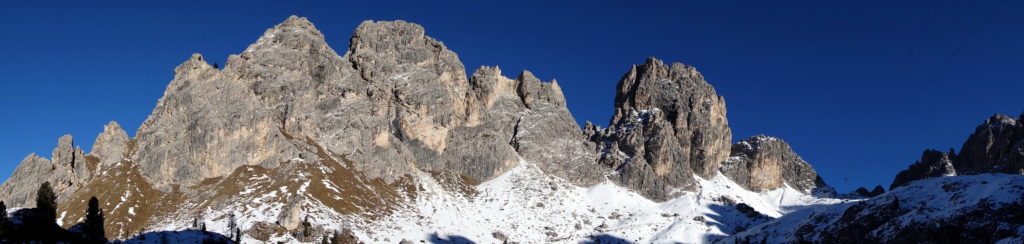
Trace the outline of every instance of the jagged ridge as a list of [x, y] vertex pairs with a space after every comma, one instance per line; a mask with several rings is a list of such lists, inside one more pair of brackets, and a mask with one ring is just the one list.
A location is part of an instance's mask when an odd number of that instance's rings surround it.
[[[619, 82], [614, 115], [606, 130], [589, 124], [582, 132], [566, 107], [565, 98], [557, 81], [542, 82], [526, 70], [514, 78], [503, 77], [498, 67], [480, 67], [468, 78], [456, 54], [426, 35], [422, 26], [402, 21], [365, 21], [354, 31], [347, 51], [341, 56], [326, 44], [324, 37], [307, 19], [294, 16], [268, 30], [239, 55], [231, 55], [223, 69], [214, 68], [197, 53], [175, 68], [175, 77], [133, 139], [114, 122], [106, 126], [89, 155], [73, 147], [70, 136], [61, 139], [51, 162], [31, 154], [0, 189], [10, 206], [26, 207], [35, 187], [44, 180], [58, 182], [62, 212], [70, 212], [90, 195], [101, 194], [118, 226], [107, 225], [108, 232], [121, 239], [153, 225], [174, 228], [200, 214], [226, 215], [228, 211], [251, 211], [259, 206], [208, 204], [237, 194], [274, 208], [261, 210], [276, 217], [253, 219], [245, 234], [266, 242], [276, 233], [297, 228], [296, 220], [305, 211], [325, 207], [334, 214], [316, 213], [357, 223], [365, 217], [387, 215], [389, 211], [376, 208], [416, 199], [418, 185], [435, 176], [455, 192], [492, 179], [527, 162], [542, 171], [578, 186], [592, 186], [609, 179], [652, 200], [665, 201], [699, 189], [699, 183], [718, 177], [729, 152], [731, 133], [726, 122], [724, 101], [693, 67], [649, 58], [643, 65], [633, 66]], [[754, 191], [787, 190], [785, 182], [805, 193], [824, 184], [812, 169], [784, 145], [785, 150], [745, 152], [750, 158], [783, 158], [782, 171], [765, 175], [772, 184], [741, 184]], [[258, 194], [228, 183], [254, 181], [262, 174], [245, 174], [252, 170], [273, 172], [275, 183], [252, 182]], [[110, 187], [136, 193], [137, 200], [99, 193], [97, 188]], [[330, 190], [343, 184], [355, 187], [349, 190]], [[727, 176], [746, 183], [745, 178], [728, 172]], [[132, 206], [112, 205], [108, 202], [133, 202]], [[318, 178], [322, 184], [305, 189]]]

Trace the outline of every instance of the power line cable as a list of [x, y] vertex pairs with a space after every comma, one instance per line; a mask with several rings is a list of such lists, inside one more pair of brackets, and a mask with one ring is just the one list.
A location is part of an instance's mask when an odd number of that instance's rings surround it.
[[[886, 92], [883, 97], [883, 101], [882, 105], [888, 104], [891, 99], [891, 91], [896, 83], [903, 75], [912, 55], [917, 49], [931, 25], [941, 9], [947, 0], [942, 0], [934, 9], [921, 30], [912, 46], [905, 55], [901, 64], [898, 69], [895, 77], [888, 83], [888, 87], [884, 91]], [[869, 125], [873, 125], [877, 123], [881, 114], [881, 109], [875, 109], [875, 112]], [[873, 135], [868, 137], [869, 138], [875, 137]]]
[[[945, 59], [940, 65], [938, 69], [934, 72], [921, 88], [917, 90], [917, 91], [908, 104], [898, 116], [900, 116], [897, 121], [901, 123], [904, 120], [909, 109], [913, 106], [923, 93], [936, 79], [947, 66], [954, 57], [965, 47], [967, 42], [972, 39], [1000, 8], [1006, 0], [1000, 0], [999, 2], [988, 14], [974, 29], [957, 47], [952, 54]], [[879, 141], [879, 145], [883, 144], [887, 141], [891, 131], [896, 124], [890, 127], [890, 128], [883, 136], [882, 140]]]

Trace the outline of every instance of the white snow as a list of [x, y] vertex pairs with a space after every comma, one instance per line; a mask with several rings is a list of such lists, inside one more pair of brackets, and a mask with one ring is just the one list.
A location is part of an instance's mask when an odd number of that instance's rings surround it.
[[751, 220], [719, 200], [723, 197], [747, 204], [761, 213], [774, 217], [815, 204], [835, 203], [840, 200], [816, 198], [787, 187], [772, 191], [757, 193], [747, 191], [720, 175], [708, 181], [697, 177], [701, 186], [699, 192], [684, 192], [680, 197], [661, 203], [651, 201], [629, 190], [607, 181], [588, 188], [574, 186], [563, 180], [546, 175], [528, 163], [522, 162], [508, 172], [476, 187], [479, 192], [477, 197], [467, 197], [444, 190], [430, 178], [421, 177], [423, 190], [413, 202], [414, 206], [372, 223], [373, 233], [361, 233], [363, 239], [395, 242], [405, 239], [413, 241], [457, 237], [483, 243], [498, 242], [491, 234], [498, 231], [515, 241], [523, 243], [573, 243], [585, 240], [588, 236], [599, 235], [603, 238], [618, 238], [633, 242], [667, 242], [678, 241], [693, 243], [713, 241], [734, 232], [736, 228], [754, 224]]
[[[312, 197], [302, 198], [301, 207], [303, 216], [309, 216], [319, 228], [331, 230], [351, 228], [360, 239], [370, 243], [396, 243], [404, 239], [415, 242], [466, 239], [479, 243], [500, 243], [492, 234], [498, 231], [519, 243], [577, 243], [593, 236], [608, 240], [618, 239], [641, 243], [657, 243], [670, 242], [701, 243], [714, 241], [735, 232], [737, 228], [747, 228], [768, 220], [751, 220], [726, 202], [744, 203], [766, 215], [775, 217], [819, 204], [834, 204], [842, 200], [817, 198], [788, 187], [762, 192], [750, 192], [721, 175], [708, 180], [694, 176], [700, 185], [696, 192], [681, 192], [679, 197], [663, 202], [654, 202], [609, 181], [589, 187], [579, 187], [559, 178], [545, 174], [529, 162], [520, 161], [518, 165], [498, 177], [475, 186], [476, 194], [469, 196], [447, 190], [426, 172], [415, 175], [419, 190], [413, 199], [405, 199], [406, 204], [388, 215], [371, 218], [359, 215], [342, 215]], [[236, 213], [238, 226], [245, 230], [259, 223], [276, 223], [286, 204], [277, 196], [289, 196], [288, 187], [272, 187], [267, 184], [256, 183], [247, 185], [238, 197], [247, 200], [225, 201], [226, 205], [206, 209], [200, 213], [209, 231], [228, 234], [226, 215]], [[150, 230], [183, 230], [190, 227], [194, 215], [190, 214], [152, 226]], [[289, 233], [270, 236], [270, 242], [297, 242]], [[304, 181], [293, 194], [308, 195], [307, 188], [312, 182], [307, 177], [295, 177]], [[330, 181], [320, 180], [327, 189], [339, 193], [339, 188]], [[244, 243], [259, 243], [250, 236], [243, 236]], [[271, 181], [265, 174], [251, 178], [256, 179]]]
[[336, 187], [335, 187], [333, 183], [325, 179], [323, 179], [322, 182], [323, 185], [327, 188], [337, 193], [341, 193], [339, 189]]
[[[896, 230], [911, 228], [917, 226], [942, 222], [976, 208], [984, 201], [993, 208], [1019, 201], [1024, 194], [1024, 175], [990, 174], [946, 177], [939, 177], [915, 181], [886, 193], [864, 201], [865, 208], [882, 205], [888, 206], [898, 199], [900, 208], [912, 210], [895, 218], [872, 233], [881, 239], [890, 238], [892, 233], [902, 233]], [[809, 223], [819, 230], [838, 221], [855, 202], [846, 202], [841, 204], [824, 205], [794, 212], [776, 220], [758, 226], [743, 234], [729, 238], [747, 238], [751, 235], [764, 234], [768, 242], [792, 242], [796, 240], [792, 235], [798, 228]], [[1024, 236], [1024, 229], [1019, 229], [1016, 236]], [[1009, 241], [1020, 243], [1020, 238]], [[813, 220], [821, 222], [809, 222]]]
[[63, 220], [67, 213], [67, 211], [62, 211], [60, 215], [56, 220], [57, 225], [63, 225]]

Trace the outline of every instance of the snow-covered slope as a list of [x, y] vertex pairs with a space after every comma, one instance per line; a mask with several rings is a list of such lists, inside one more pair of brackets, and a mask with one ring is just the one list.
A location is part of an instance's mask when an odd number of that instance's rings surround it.
[[727, 238], [723, 243], [742, 243], [746, 242], [793, 243], [804, 241], [830, 243], [904, 243], [958, 243], [1021, 243], [1024, 235], [1024, 175], [985, 174], [981, 175], [941, 177], [916, 181], [887, 193], [864, 201], [843, 203], [810, 208], [795, 212]]
[[[721, 175], [708, 181], [695, 176], [702, 186], [698, 192], [686, 192], [680, 197], [661, 203], [654, 202], [608, 181], [589, 188], [578, 187], [558, 178], [545, 175], [534, 165], [522, 161], [518, 166], [497, 178], [476, 186], [474, 193], [464, 194], [448, 191], [438, 183], [427, 177], [422, 178], [421, 191], [409, 206], [373, 223], [357, 234], [364, 240], [394, 242], [404, 239], [413, 241], [435, 238], [447, 240], [464, 239], [485, 243], [497, 242], [499, 237], [522, 243], [574, 243], [591, 238], [614, 239], [636, 242], [677, 242], [696, 243], [712, 241], [750, 226], [807, 206], [834, 203], [841, 200], [815, 198], [788, 187], [759, 193], [746, 191]], [[767, 216], [762, 217], [750, 212], [749, 216], [736, 207], [742, 203]]]
[[[319, 242], [324, 234], [347, 229], [361, 240], [371, 243], [395, 243], [405, 240], [416, 242], [434, 240], [469, 240], [480, 243], [492, 243], [507, 240], [522, 243], [576, 243], [590, 239], [615, 240], [644, 243], [661, 243], [670, 242], [701, 243], [714, 241], [743, 229], [810, 206], [843, 202], [837, 199], [817, 198], [788, 187], [766, 192], [749, 192], [721, 175], [709, 180], [696, 177], [701, 186], [697, 192], [686, 192], [680, 197], [664, 202], [654, 202], [609, 181], [587, 188], [575, 186], [565, 180], [545, 174], [536, 165], [521, 161], [518, 166], [492, 180], [458, 191], [442, 178], [426, 173], [417, 176], [416, 194], [409, 194], [390, 214], [383, 216], [340, 213], [322, 202], [319, 193], [306, 190], [311, 185], [334, 186], [332, 181], [310, 176], [294, 178], [295, 187], [252, 184], [234, 199], [225, 200], [226, 205], [211, 205], [199, 215], [208, 230], [230, 236], [228, 225], [232, 212], [239, 226], [245, 231], [242, 238], [244, 243], [277, 242]], [[312, 234], [306, 238], [298, 232], [266, 231], [267, 236], [260, 236], [261, 229], [274, 228], [291, 203], [260, 200], [280, 198], [280, 195], [303, 195], [298, 205], [303, 219], [308, 217]], [[152, 227], [151, 231], [173, 231], [190, 229], [193, 216], [167, 217], [168, 223]], [[250, 178], [262, 178], [256, 174]]]

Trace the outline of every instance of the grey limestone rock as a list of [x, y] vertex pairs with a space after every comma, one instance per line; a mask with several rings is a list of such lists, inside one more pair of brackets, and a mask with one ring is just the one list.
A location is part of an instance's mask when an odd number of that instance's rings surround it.
[[126, 132], [123, 130], [117, 122], [111, 121], [104, 128], [103, 132], [98, 135], [92, 147], [92, 151], [88, 154], [98, 158], [100, 167], [114, 164], [121, 161], [127, 155], [124, 155], [128, 152], [130, 139]]
[[738, 184], [751, 191], [759, 191], [776, 189], [787, 185], [805, 193], [811, 193], [820, 188], [827, 191], [830, 189], [812, 167], [792, 150], [788, 143], [778, 138], [763, 135], [759, 135], [741, 140], [732, 146], [732, 154], [721, 166], [721, 172]]
[[[585, 187], [609, 179], [655, 200], [664, 200], [696, 188], [696, 177], [710, 178], [718, 174], [721, 163], [729, 156], [731, 136], [724, 101], [693, 67], [677, 63], [667, 64], [652, 58], [628, 71], [619, 81], [610, 128], [602, 129], [588, 123], [582, 131], [566, 106], [565, 98], [558, 81], [544, 82], [526, 70], [513, 78], [504, 77], [497, 67], [480, 67], [470, 77], [456, 54], [439, 41], [428, 36], [422, 26], [404, 21], [365, 21], [353, 32], [347, 49], [340, 55], [327, 44], [325, 36], [305, 18], [293, 16], [270, 28], [238, 55], [231, 55], [222, 69], [209, 65], [202, 55], [194, 54], [174, 70], [174, 77], [151, 113], [132, 139], [114, 121], [107, 125], [94, 144], [93, 153], [99, 168], [121, 162], [136, 164], [142, 176], [157, 189], [167, 191], [177, 186], [185, 192], [205, 179], [226, 176], [235, 169], [245, 165], [272, 168], [287, 164], [319, 161], [325, 156], [351, 168], [361, 177], [394, 182], [418, 171], [449, 171], [480, 181], [488, 180], [523, 162], [531, 163], [546, 172]], [[51, 172], [42, 170], [45, 160], [31, 155], [24, 164], [24, 175], [50, 174], [54, 182], [66, 188], [87, 181], [93, 174], [80, 149], [73, 146], [68, 137], [55, 148]], [[807, 188], [812, 183], [786, 181], [796, 187]], [[782, 171], [809, 174], [799, 167]]]
[[89, 170], [82, 150], [74, 145], [71, 135], [65, 135], [58, 140], [58, 144], [52, 153], [52, 161], [32, 154], [26, 157], [18, 166], [9, 178], [0, 186], [0, 200], [4, 201], [8, 207], [32, 207], [35, 203], [36, 191], [43, 182], [49, 182], [57, 195], [59, 201], [69, 196], [93, 175]]
[[615, 102], [615, 111], [609, 127], [598, 132], [591, 128], [584, 133], [600, 146], [602, 164], [615, 170], [611, 178], [621, 184], [634, 189], [653, 199], [663, 200], [676, 196], [682, 190], [695, 190], [695, 175], [704, 178], [710, 178], [718, 174], [719, 165], [728, 157], [732, 131], [728, 127], [724, 98], [718, 96], [713, 88], [694, 67], [677, 63], [666, 65], [660, 60], [649, 58], [644, 64], [635, 66], [623, 76], [617, 87]]
[[223, 70], [213, 68], [197, 54], [176, 69], [176, 75], [157, 107], [138, 132], [138, 149], [131, 159], [141, 164], [145, 176], [163, 189], [172, 184], [192, 185], [205, 178], [221, 176], [242, 165], [261, 165], [269, 168], [297, 157], [307, 159], [316, 157], [317, 149], [303, 148], [307, 141], [322, 146], [329, 153], [346, 155], [357, 170], [368, 177], [395, 180], [416, 170], [435, 171], [450, 170], [478, 180], [487, 180], [518, 164], [520, 158], [536, 163], [547, 171], [577, 182], [593, 183], [600, 178], [600, 168], [593, 167], [594, 152], [587, 150], [586, 141], [568, 110], [558, 82], [541, 82], [527, 72], [515, 80], [504, 78], [496, 68], [481, 68], [471, 81], [457, 55], [440, 42], [429, 37], [421, 26], [403, 21], [365, 21], [355, 30], [345, 55], [341, 57], [327, 45], [323, 35], [307, 19], [293, 16], [269, 29], [242, 53], [230, 57]]

